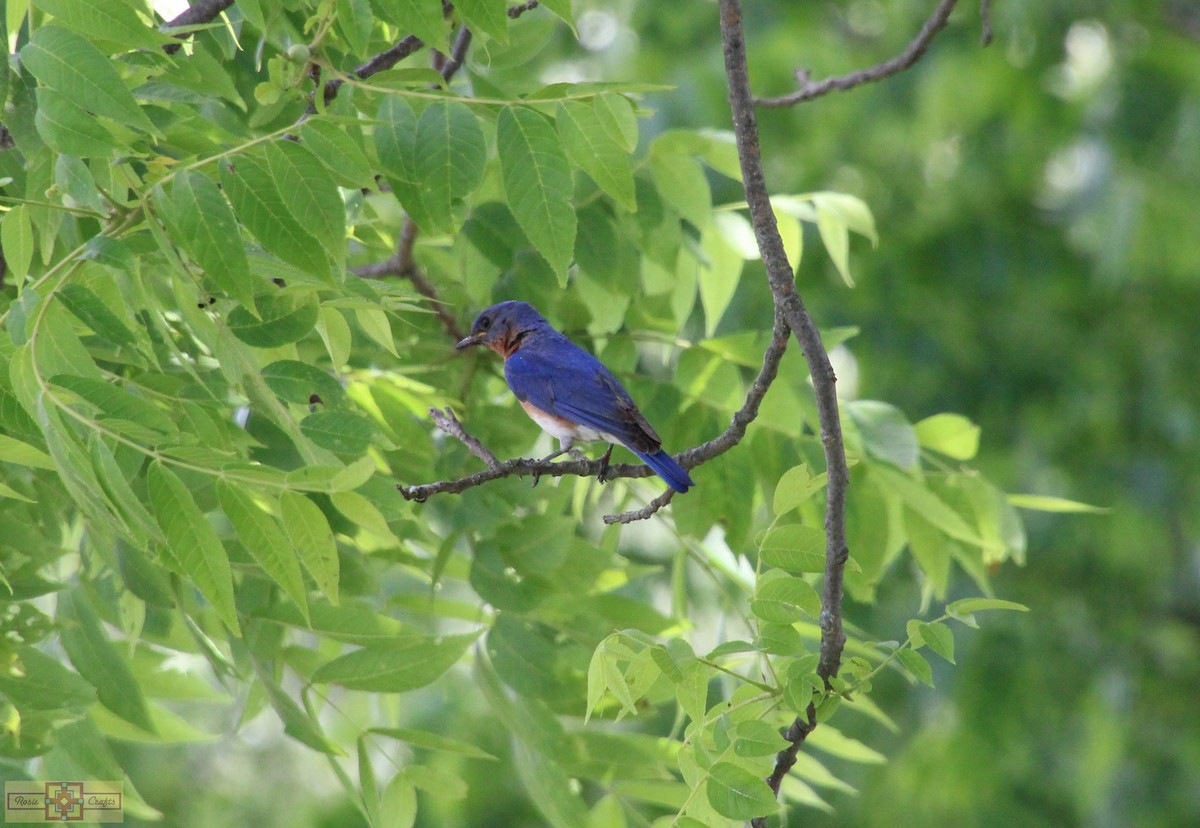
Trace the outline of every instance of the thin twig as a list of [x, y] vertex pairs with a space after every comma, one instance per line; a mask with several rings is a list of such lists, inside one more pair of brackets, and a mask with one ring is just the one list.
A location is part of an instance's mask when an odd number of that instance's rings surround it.
[[[845, 641], [842, 622], [843, 576], [848, 554], [845, 521], [845, 496], [849, 481], [836, 390], [836, 377], [817, 328], [795, 288], [794, 275], [783, 246], [765, 182], [753, 100], [750, 89], [740, 0], [720, 0], [720, 23], [731, 111], [745, 194], [756, 239], [776, 307], [804, 350], [814, 389], [828, 476], [825, 523], [827, 541], [820, 623], [822, 629], [818, 673], [827, 684], [837, 674]], [[776, 795], [782, 780], [795, 761], [796, 752], [815, 724], [815, 711], [810, 709], [804, 718], [798, 717], [788, 729], [789, 747], [777, 755], [775, 769], [768, 779]], [[766, 817], [752, 819], [754, 828], [766, 828]]]
[[526, 0], [528, 1], [508, 8], [506, 13], [510, 19], [516, 19], [526, 12], [536, 8], [539, 6], [538, 0]]
[[[160, 26], [160, 30], [204, 24], [212, 21], [233, 4], [234, 0], [197, 0], [189, 4], [188, 8], [176, 17]], [[163, 46], [163, 51], [168, 54], [176, 54], [182, 47], [182, 43], [171, 43]], [[188, 32], [173, 35], [181, 40], [185, 39], [192, 34]]]
[[991, 0], [981, 0], [980, 8], [981, 22], [981, 45], [985, 47], [991, 44], [993, 37], [993, 29], [991, 11]]
[[[382, 261], [359, 266], [350, 269], [351, 273], [362, 278], [378, 278], [397, 277], [404, 278], [412, 283], [417, 292], [429, 299], [433, 310], [449, 336], [456, 341], [462, 339], [465, 335], [456, 318], [441, 299], [436, 288], [412, 261], [411, 247], [407, 256], [402, 258], [402, 252]], [[416, 229], [414, 224], [406, 217], [400, 251], [404, 250], [403, 241], [406, 237], [415, 238]]]
[[671, 502], [675, 492], [672, 488], [667, 488], [662, 494], [640, 509], [614, 514], [605, 515], [602, 520], [606, 525], [619, 524], [628, 524], [638, 521], [647, 519]]
[[912, 40], [901, 54], [889, 60], [863, 70], [814, 82], [809, 80], [807, 71], [797, 71], [798, 90], [780, 97], [754, 98], [754, 105], [771, 108], [787, 107], [822, 96], [836, 90], [843, 91], [871, 82], [877, 81], [905, 70], [915, 64], [924, 54], [934, 37], [947, 25], [950, 14], [958, 0], [941, 0], [931, 17], [925, 22], [917, 36]]
[[[414, 35], [408, 35], [386, 50], [374, 56], [356, 68], [353, 73], [358, 79], [363, 80], [391, 68], [397, 63], [423, 48], [425, 42]], [[335, 99], [341, 87], [346, 81], [342, 78], [333, 78], [325, 83], [323, 91], [323, 102], [327, 106]], [[316, 114], [315, 101], [311, 101], [305, 116]]]
[[482, 460], [491, 468], [499, 467], [499, 462], [493, 453], [485, 447], [475, 438], [467, 433], [451, 409], [448, 407], [444, 410], [430, 407], [429, 414], [439, 429], [461, 441], [475, 456]]

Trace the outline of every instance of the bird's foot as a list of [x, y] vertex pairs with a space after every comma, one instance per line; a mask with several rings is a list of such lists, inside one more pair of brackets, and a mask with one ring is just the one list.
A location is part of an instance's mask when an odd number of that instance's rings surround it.
[[607, 450], [600, 460], [600, 468], [597, 477], [598, 481], [602, 484], [606, 482], [610, 479], [608, 476], [610, 459], [611, 457], [613, 446], [610, 444]]

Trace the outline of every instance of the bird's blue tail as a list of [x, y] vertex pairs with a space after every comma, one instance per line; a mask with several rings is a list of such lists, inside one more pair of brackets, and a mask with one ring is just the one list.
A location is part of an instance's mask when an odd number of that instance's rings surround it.
[[673, 489], [677, 492], [684, 493], [691, 487], [695, 485], [686, 470], [681, 466], [666, 452], [661, 449], [654, 454], [650, 454], [634, 451], [637, 456], [641, 459]]

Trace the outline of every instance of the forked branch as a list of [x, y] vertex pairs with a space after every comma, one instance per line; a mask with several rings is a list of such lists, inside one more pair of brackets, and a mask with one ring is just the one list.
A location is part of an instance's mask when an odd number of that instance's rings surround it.
[[[951, 13], [958, 0], [941, 0], [931, 16], [924, 24], [918, 34], [898, 56], [874, 66], [844, 75], [831, 77], [815, 82], [809, 79], [807, 70], [798, 70], [796, 76], [799, 88], [793, 92], [782, 96], [753, 99], [756, 105], [771, 108], [787, 107], [822, 96], [834, 91], [845, 91], [864, 84], [880, 80], [908, 69], [923, 56], [935, 36], [947, 25]], [[985, 45], [990, 38], [990, 17], [988, 0], [984, 0], [983, 12]]]

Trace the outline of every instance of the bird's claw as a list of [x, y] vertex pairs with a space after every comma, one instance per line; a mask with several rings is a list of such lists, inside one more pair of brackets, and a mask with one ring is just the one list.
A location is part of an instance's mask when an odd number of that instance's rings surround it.
[[610, 479], [608, 475], [609, 469], [609, 464], [612, 452], [612, 445], [610, 444], [607, 450], [600, 460], [600, 468], [597, 475], [597, 479], [599, 483], [604, 484]]

